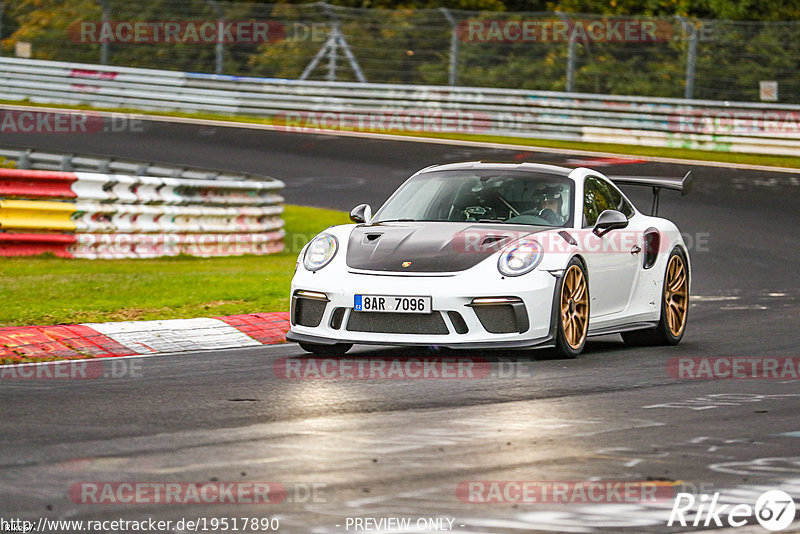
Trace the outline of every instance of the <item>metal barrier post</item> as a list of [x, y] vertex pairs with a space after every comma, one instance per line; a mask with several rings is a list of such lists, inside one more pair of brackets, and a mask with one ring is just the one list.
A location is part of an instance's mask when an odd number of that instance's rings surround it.
[[[2, 42], [3, 30], [3, 21], [4, 1], [0, 0], [0, 43]], [[0, 46], [0, 57], [2, 57], [2, 46]]]
[[216, 0], [206, 0], [206, 3], [215, 11], [217, 18], [217, 41], [215, 45], [215, 73], [219, 75], [223, 73], [224, 55], [223, 26], [225, 21], [224, 13]]
[[442, 7], [440, 10], [443, 14], [451, 26], [450, 52], [449, 57], [449, 63], [448, 84], [452, 86], [457, 85], [458, 46], [457, 23], [451, 13], [447, 8]]
[[691, 23], [680, 17], [678, 17], [689, 37], [689, 44], [687, 52], [685, 87], [685, 91], [684, 98], [689, 99], [693, 98], [696, 64], [698, 37], [699, 30], [696, 23]]
[[[109, 43], [107, 40], [103, 40], [100, 45], [100, 65], [107, 65], [109, 58]], [[107, 0], [98, 0], [98, 2], [101, 6], [102, 10], [102, 14], [101, 19], [103, 25], [109, 24], [110, 20], [110, 8]]]
[[574, 32], [570, 27], [570, 22], [567, 16], [561, 12], [557, 12], [558, 16], [567, 24], [570, 34], [568, 44], [567, 66], [566, 79], [566, 85], [565, 92], [572, 92], [574, 84], [575, 56], [575, 45]]

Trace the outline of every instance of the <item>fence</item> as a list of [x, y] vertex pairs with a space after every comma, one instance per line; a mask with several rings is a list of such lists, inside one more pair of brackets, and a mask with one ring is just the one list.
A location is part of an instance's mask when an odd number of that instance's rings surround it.
[[[302, 4], [276, 4], [206, 0], [162, 0], [140, 3], [117, 0], [66, 0], [60, 3], [58, 16], [45, 16], [47, 8], [36, 2], [5, 2], [5, 16], [0, 15], [0, 36], [6, 39], [2, 55], [24, 54], [39, 59], [148, 68], [172, 68], [183, 71], [292, 79], [431, 85], [457, 85], [608, 94], [746, 101], [760, 100], [760, 81], [778, 81], [778, 99], [785, 103], [800, 103], [800, 71], [795, 60], [800, 54], [800, 22], [758, 22], [662, 17], [639, 17], [546, 12], [494, 12], [439, 9], [363, 9], [332, 6], [322, 2]], [[166, 31], [169, 21], [178, 25], [173, 37]], [[143, 32], [134, 33], [134, 22], [147, 25]], [[252, 22], [263, 22], [263, 33]]]
[[[171, 110], [269, 117], [276, 128], [292, 131], [311, 132], [327, 129], [378, 131], [386, 133], [425, 132], [510, 136], [770, 154], [800, 155], [800, 107], [782, 104], [744, 103], [481, 88], [278, 80], [210, 75], [118, 67], [0, 58], [0, 82], [7, 98], [40, 102], [78, 104], [151, 110]], [[38, 125], [50, 123], [40, 117], [53, 112], [35, 110], [0, 110], [0, 133], [29, 132]], [[74, 112], [83, 115], [82, 120], [60, 122], [88, 124], [102, 116], [88, 112]], [[96, 128], [104, 128], [101, 119]]]
[[[283, 250], [282, 198], [277, 193], [284, 186], [280, 181], [268, 179], [255, 180], [201, 179], [15, 169], [0, 169], [0, 256], [32, 255], [48, 252], [62, 257], [83, 258], [140, 258], [178, 255], [215, 256], [250, 254], [269, 254]], [[0, 157], [12, 151], [2, 150]]]

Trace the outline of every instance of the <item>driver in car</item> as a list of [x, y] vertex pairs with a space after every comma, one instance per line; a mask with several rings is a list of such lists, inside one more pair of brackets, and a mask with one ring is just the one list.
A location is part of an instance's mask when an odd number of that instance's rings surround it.
[[533, 200], [535, 208], [526, 212], [539, 217], [554, 225], [559, 225], [564, 223], [562, 215], [561, 217], [562, 201], [561, 188], [557, 186], [544, 186], [536, 190], [534, 194]]

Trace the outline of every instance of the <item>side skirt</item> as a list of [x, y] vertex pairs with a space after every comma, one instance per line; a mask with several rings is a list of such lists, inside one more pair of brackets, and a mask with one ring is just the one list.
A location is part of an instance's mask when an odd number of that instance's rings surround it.
[[592, 330], [590, 329], [587, 335], [590, 337], [624, 332], [654, 328], [658, 325], [658, 321], [650, 321], [648, 322], [641, 322], [631, 323]]

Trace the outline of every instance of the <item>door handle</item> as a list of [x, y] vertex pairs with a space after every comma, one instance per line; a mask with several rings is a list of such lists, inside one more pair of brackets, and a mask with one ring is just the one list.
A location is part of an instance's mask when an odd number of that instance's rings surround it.
[[630, 251], [632, 255], [638, 254], [640, 253], [642, 249], [637, 245], [634, 245]]

